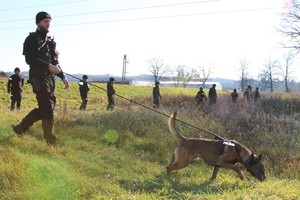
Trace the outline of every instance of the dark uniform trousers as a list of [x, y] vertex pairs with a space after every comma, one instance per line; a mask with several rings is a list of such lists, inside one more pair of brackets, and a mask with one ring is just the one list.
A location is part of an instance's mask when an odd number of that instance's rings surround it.
[[82, 94], [81, 92], [81, 96], [82, 102], [80, 108], [80, 110], [86, 110], [87, 102], [88, 102], [87, 95], [88, 94]]
[[11, 94], [11, 110], [14, 110], [16, 104], [17, 109], [20, 109], [21, 105], [22, 93], [19, 91], [12, 91]]
[[21, 124], [23, 128], [23, 131], [26, 132], [29, 128], [31, 126], [36, 122], [40, 120], [42, 120], [42, 124], [44, 135], [44, 137], [48, 144], [52, 145], [56, 143], [56, 138], [57, 140], [54, 130], [54, 109], [56, 102], [56, 98], [54, 92], [41, 91], [36, 94], [36, 98], [38, 102], [38, 108], [33, 109], [22, 121]]
[[113, 110], [115, 105], [115, 100], [114, 95], [110, 94], [106, 95], [108, 96], [108, 103], [107, 110]]

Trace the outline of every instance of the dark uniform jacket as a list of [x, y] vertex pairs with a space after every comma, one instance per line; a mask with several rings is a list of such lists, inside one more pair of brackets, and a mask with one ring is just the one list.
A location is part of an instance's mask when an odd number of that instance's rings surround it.
[[198, 92], [196, 96], [196, 100], [198, 101], [202, 101], [205, 97], [206, 99], [206, 95], [204, 91], [202, 90], [198, 91]]
[[22, 92], [22, 88], [24, 84], [24, 80], [21, 75], [14, 74], [10, 76], [7, 84], [7, 92], [16, 93], [18, 93]]
[[231, 95], [232, 101], [235, 102], [237, 101], [238, 97], [238, 93], [236, 92], [232, 92]]
[[[29, 75], [29, 81], [33, 87], [34, 92], [36, 93], [40, 91], [53, 92], [55, 87], [54, 82], [54, 77], [50, 73], [48, 66], [49, 63], [56, 65], [59, 64], [58, 59], [58, 54], [56, 50], [56, 44], [52, 38], [46, 35], [37, 29], [36, 32], [30, 34], [25, 40], [23, 50], [23, 54], [25, 57], [26, 63], [30, 66]], [[61, 79], [65, 78], [63, 72], [62, 72], [56, 76], [60, 77]]]
[[88, 91], [90, 90], [88, 85], [86, 81], [80, 80], [79, 83], [79, 88], [80, 94], [81, 96], [86, 98], [87, 96]]
[[209, 90], [209, 98], [214, 99], [218, 98], [217, 97], [217, 93], [215, 87], [211, 87]]
[[107, 95], [109, 96], [113, 96], [115, 94], [115, 90], [113, 85], [114, 84], [109, 81], [107, 84]]
[[157, 86], [153, 87], [153, 99], [157, 99], [161, 98], [160, 90], [159, 87], [155, 87]]

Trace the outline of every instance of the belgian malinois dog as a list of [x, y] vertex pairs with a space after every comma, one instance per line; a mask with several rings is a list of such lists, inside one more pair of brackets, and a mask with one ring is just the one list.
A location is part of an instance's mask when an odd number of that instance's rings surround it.
[[198, 157], [203, 159], [207, 163], [214, 166], [213, 174], [212, 175], [211, 180], [214, 180], [217, 176], [218, 171], [220, 167], [228, 169], [232, 169], [238, 173], [240, 179], [244, 180], [244, 175], [241, 170], [241, 165], [243, 165], [249, 173], [260, 181], [266, 180], [264, 166], [261, 161], [262, 155], [257, 156], [250, 150], [243, 145], [236, 141], [213, 140], [201, 138], [187, 138], [182, 135], [176, 130], [175, 126], [176, 116], [177, 112], [170, 115], [168, 124], [170, 132], [177, 136], [180, 142], [180, 143], [176, 149], [170, 164], [166, 167], [168, 176], [170, 176], [170, 173], [174, 170], [178, 170], [184, 168], [196, 158]]

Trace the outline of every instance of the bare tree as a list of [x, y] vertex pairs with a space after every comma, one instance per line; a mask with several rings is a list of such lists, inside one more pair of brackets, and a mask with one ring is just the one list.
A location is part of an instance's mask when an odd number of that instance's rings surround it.
[[163, 59], [162, 59], [158, 57], [154, 57], [148, 61], [149, 70], [152, 74], [154, 79], [154, 82], [156, 82], [160, 80], [162, 76], [168, 74], [169, 70], [169, 66], [164, 64]]
[[187, 66], [183, 65], [178, 65], [175, 70], [175, 74], [174, 78], [175, 82], [175, 87], [179, 87], [181, 85], [184, 87], [186, 87], [192, 78], [193, 76], [193, 71], [195, 70], [189, 70]]
[[193, 69], [193, 75], [195, 78], [196, 79], [200, 81], [201, 83], [202, 81], [202, 87], [204, 87], [212, 72], [212, 71], [211, 67], [201, 66], [199, 67], [197, 68], [199, 69]]
[[296, 1], [291, 1], [293, 5], [290, 8], [288, 12], [283, 13], [280, 26], [278, 29], [282, 34], [288, 38], [288, 42], [287, 40], [284, 44], [281, 44], [286, 48], [290, 48], [299, 52], [300, 48], [300, 4], [293, 3]]
[[241, 58], [239, 62], [239, 66], [237, 67], [239, 74], [240, 81], [241, 91], [243, 91], [245, 87], [246, 81], [248, 78], [248, 70], [249, 64], [245, 58]]
[[276, 85], [276, 76], [279, 75], [280, 63], [276, 60], [274, 60], [270, 57], [269, 59], [264, 66], [264, 68], [262, 72], [259, 76], [261, 77], [261, 80], [264, 80], [265, 87], [268, 88], [266, 87], [270, 88], [270, 91], [273, 92]]
[[292, 62], [293, 64], [293, 60], [295, 56], [295, 54], [291, 52], [293, 51], [290, 51], [286, 54], [285, 55], [283, 60], [283, 64], [281, 64], [280, 74], [282, 75], [284, 82], [285, 88], [285, 92], [289, 92], [290, 91], [288, 85], [289, 78], [291, 73], [293, 72], [291, 68]]

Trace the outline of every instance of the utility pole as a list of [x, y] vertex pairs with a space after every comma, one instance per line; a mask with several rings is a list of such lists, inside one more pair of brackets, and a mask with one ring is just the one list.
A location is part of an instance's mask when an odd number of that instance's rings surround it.
[[128, 62], [127, 59], [127, 55], [125, 54], [123, 58], [123, 63], [122, 78], [122, 83], [125, 84], [126, 70], [126, 66]]

